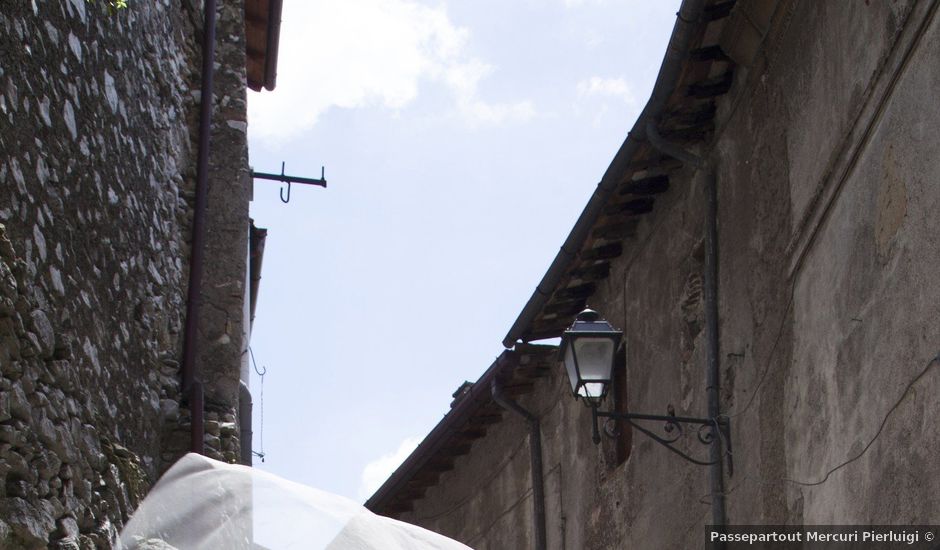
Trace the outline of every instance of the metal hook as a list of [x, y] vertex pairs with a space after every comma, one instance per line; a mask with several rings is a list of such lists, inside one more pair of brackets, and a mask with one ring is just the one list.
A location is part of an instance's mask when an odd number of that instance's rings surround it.
[[321, 166], [321, 179], [285, 175], [285, 162], [282, 161], [281, 174], [256, 172], [251, 169], [251, 177], [254, 179], [263, 179], [277, 181], [287, 184], [286, 192], [283, 186], [280, 191], [280, 197], [283, 203], [288, 203], [290, 199], [291, 189], [292, 183], [311, 185], [326, 187], [327, 183], [325, 179], [325, 168]]
[[[287, 185], [287, 194], [285, 199], [284, 190], [283, 186], [280, 190], [280, 197], [283, 203], [289, 203], [290, 197], [291, 183], [289, 179], [283, 181], [285, 181]], [[285, 162], [282, 161], [281, 177], [284, 178], [285, 174]]]

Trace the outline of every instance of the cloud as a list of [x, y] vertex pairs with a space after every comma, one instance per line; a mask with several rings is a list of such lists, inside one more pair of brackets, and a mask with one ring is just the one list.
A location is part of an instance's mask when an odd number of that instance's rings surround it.
[[460, 115], [473, 126], [484, 124], [498, 124], [509, 121], [525, 121], [535, 116], [535, 108], [531, 101], [523, 101], [512, 103], [493, 104], [483, 101], [478, 94], [478, 83], [491, 72], [492, 68], [478, 60], [471, 61], [451, 66], [445, 72], [445, 80], [455, 95], [457, 109]]
[[606, 78], [595, 76], [582, 80], [575, 86], [578, 98], [573, 105], [576, 115], [591, 115], [593, 127], [599, 127], [614, 113], [621, 112], [625, 109], [636, 109], [639, 105], [631, 87], [623, 77], [615, 78]]
[[564, 5], [568, 8], [576, 8], [588, 3], [600, 5], [606, 2], [603, 0], [563, 0]]
[[577, 91], [579, 96], [583, 98], [592, 97], [614, 98], [619, 99], [628, 104], [632, 104], [636, 103], [636, 99], [630, 86], [624, 78], [604, 78], [596, 76], [580, 81], [577, 85]]
[[399, 111], [419, 97], [421, 84], [435, 82], [445, 86], [453, 98], [455, 113], [471, 124], [497, 124], [514, 120], [525, 120], [535, 113], [531, 102], [487, 103], [479, 94], [479, 82], [493, 70], [491, 66], [467, 53], [469, 30], [455, 25], [449, 18], [444, 7], [428, 7], [411, 0], [350, 0], [331, 2], [319, 1], [285, 2], [280, 40], [277, 85], [275, 92], [251, 93], [249, 103], [249, 118], [252, 135], [264, 139], [286, 139], [316, 124], [322, 114], [332, 108], [355, 108], [376, 106]]
[[414, 450], [421, 441], [421, 438], [411, 437], [402, 441], [397, 450], [370, 462], [364, 467], [361, 476], [359, 494], [360, 500], [367, 500], [388, 478]]

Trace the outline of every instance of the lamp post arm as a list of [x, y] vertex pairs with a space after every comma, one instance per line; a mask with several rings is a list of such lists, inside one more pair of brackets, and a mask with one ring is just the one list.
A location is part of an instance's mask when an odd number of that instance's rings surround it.
[[638, 420], [661, 421], [669, 423], [681, 423], [707, 425], [713, 424], [716, 420], [709, 418], [685, 417], [670, 415], [656, 415], [636, 413], [625, 413], [601, 411], [597, 411], [596, 416], [625, 420]]
[[[682, 417], [671, 415], [656, 415], [637, 413], [627, 413], [600, 411], [596, 407], [592, 407], [593, 423], [593, 439], [595, 444], [599, 443], [598, 418], [624, 420], [642, 433], [693, 464], [708, 466], [715, 464], [715, 461], [705, 461], [699, 460], [680, 450], [673, 444], [684, 435], [683, 424], [689, 424], [698, 425], [698, 439], [702, 444], [709, 445], [716, 439], [723, 440], [728, 439], [729, 434], [729, 420], [725, 418], [712, 418]], [[664, 431], [672, 435], [664, 437], [637, 423], [637, 421], [657, 421], [665, 423]]]
[[659, 436], [650, 430], [639, 425], [633, 421], [628, 419], [628, 423], [641, 432], [662, 445], [674, 453], [680, 456], [690, 462], [697, 465], [709, 466], [715, 463], [708, 461], [703, 461], [696, 459], [673, 446], [673, 442]]

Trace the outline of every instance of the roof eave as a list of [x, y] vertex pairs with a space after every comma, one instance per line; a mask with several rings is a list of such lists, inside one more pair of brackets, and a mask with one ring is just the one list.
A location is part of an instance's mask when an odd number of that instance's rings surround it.
[[692, 37], [701, 18], [704, 7], [704, 0], [683, 0], [652, 94], [632, 129], [618, 151], [552, 263], [502, 342], [505, 347], [510, 349], [523, 338], [536, 317], [543, 308], [571, 264], [577, 257], [591, 230], [638, 148], [645, 140], [647, 122], [656, 120], [662, 113], [669, 98], [674, 92], [682, 71]]

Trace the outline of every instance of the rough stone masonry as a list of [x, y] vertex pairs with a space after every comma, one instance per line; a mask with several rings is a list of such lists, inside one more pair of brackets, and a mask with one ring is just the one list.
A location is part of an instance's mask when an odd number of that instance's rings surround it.
[[[0, 12], [0, 548], [111, 548], [122, 525], [159, 474], [188, 448], [189, 413], [180, 403], [178, 361], [184, 315], [198, 122], [201, 4], [188, 0], [137, 2], [115, 14], [84, 0], [20, 0], [3, 2]], [[220, 145], [211, 158], [213, 167], [228, 166], [210, 180], [240, 183], [221, 200], [225, 189], [210, 191], [208, 251], [219, 259], [207, 272], [207, 289], [202, 301], [213, 304], [202, 329], [203, 355], [219, 357], [203, 366], [208, 389], [207, 438], [210, 456], [234, 462], [238, 449], [236, 418], [238, 358], [243, 351], [242, 325], [248, 198], [245, 117], [243, 4], [228, 1], [220, 11], [213, 139]]]

